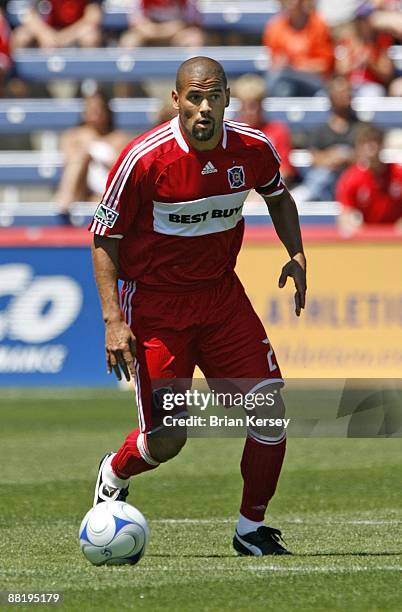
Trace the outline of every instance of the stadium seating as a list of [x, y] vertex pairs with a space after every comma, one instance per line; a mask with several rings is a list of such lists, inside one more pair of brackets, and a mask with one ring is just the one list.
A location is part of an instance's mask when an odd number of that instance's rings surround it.
[[[150, 48], [130, 50], [113, 47], [98, 49], [60, 49], [49, 51], [34, 49], [23, 49], [15, 52], [15, 72], [22, 79], [28, 81], [48, 82], [54, 79], [79, 81], [90, 78], [102, 82], [158, 80], [172, 80], [180, 62], [200, 52], [183, 48]], [[32, 190], [32, 200], [50, 195], [60, 179], [63, 158], [55, 150], [58, 138], [54, 135], [40, 151], [0, 151], [0, 184], [4, 193], [14, 194], [10, 199], [5, 195], [0, 214], [0, 225], [17, 224], [58, 223], [54, 205], [35, 202], [19, 203], [19, 188], [34, 187], [39, 195], [35, 198]], [[0, 99], [0, 133], [4, 135], [24, 135], [37, 132], [58, 132], [79, 124], [82, 105], [81, 99], [48, 98], [44, 99]], [[267, 22], [281, 8], [278, 0], [230, 0], [198, 0], [204, 29], [231, 32], [250, 33], [250, 40], [257, 40]], [[330, 102], [324, 97], [311, 98], [268, 98], [263, 102], [267, 119], [276, 119], [288, 123], [294, 135], [327, 123]], [[265, 74], [270, 65], [269, 55], [263, 46], [225, 46], [221, 47], [204, 47], [201, 52], [222, 62], [228, 75], [232, 79], [246, 72]], [[157, 98], [115, 98], [110, 102], [115, 115], [116, 126], [134, 134], [147, 129], [156, 123], [161, 103]], [[402, 127], [402, 100], [398, 98], [354, 99], [354, 107], [361, 120], [372, 121], [386, 129]], [[132, 0], [104, 0], [104, 28], [119, 31], [127, 26]], [[321, 203], [317, 205], [302, 205], [302, 217], [310, 222], [333, 222], [338, 211], [334, 203]], [[13, 26], [20, 23], [24, 12], [32, 0], [10, 0], [7, 7], [8, 15]], [[292, 162], [297, 168], [309, 167], [312, 156], [306, 149], [292, 151]], [[390, 48], [390, 55], [398, 70], [402, 72], [402, 45]], [[84, 222], [88, 215], [88, 205], [80, 204], [74, 208], [75, 221], [79, 224]], [[402, 154], [399, 150], [384, 151], [384, 160], [401, 162]], [[227, 113], [227, 118], [235, 118], [239, 104], [234, 98]], [[258, 219], [260, 209], [248, 204], [247, 213], [251, 219]]]
[[[27, 226], [32, 227], [44, 225], [49, 226], [58, 226], [60, 222], [55, 205], [51, 202], [6, 202], [0, 209], [0, 227], [19, 226]], [[335, 202], [310, 202], [299, 204], [299, 211], [302, 223], [325, 225], [333, 225], [339, 210], [339, 205]], [[243, 211], [248, 223], [255, 225], [267, 225], [271, 224], [265, 205], [259, 196], [255, 194], [246, 203]], [[96, 206], [94, 203], [78, 202], [71, 207], [71, 218], [74, 225], [80, 226], [88, 224]]]
[[[279, 10], [280, 3], [275, 0], [255, 0], [251, 3], [244, 0], [231, 0], [231, 2], [207, 0], [200, 0], [199, 5], [203, 25], [205, 29], [223, 30], [228, 29], [256, 33], [261, 33], [262, 29], [269, 18]], [[131, 1], [119, 0], [106, 0], [103, 5], [104, 11], [104, 17], [103, 24], [106, 29], [121, 30], [127, 27]], [[30, 3], [29, 0], [11, 0], [8, 4], [8, 14], [10, 21], [13, 25], [20, 23], [23, 14]]]
[[[25, 151], [21, 152], [5, 151], [0, 153], [0, 185], [6, 185], [11, 184], [40, 186], [41, 185], [56, 186], [59, 181], [63, 164], [62, 155], [56, 152], [49, 153], [38, 151]], [[311, 163], [311, 155], [309, 151], [304, 149], [294, 150], [291, 154], [291, 160], [294, 166], [299, 168], [308, 167]], [[402, 151], [399, 149], [386, 149], [383, 153], [383, 160], [387, 163], [391, 162], [398, 163], [402, 163]]]
[[[16, 72], [20, 77], [29, 81], [47, 81], [54, 78], [83, 80], [91, 74], [91, 78], [106, 82], [112, 82], [120, 80], [129, 81], [138, 81], [151, 78], [173, 78], [179, 65], [187, 58], [197, 54], [198, 50], [191, 52], [186, 48], [166, 47], [139, 48], [134, 50], [128, 50], [110, 47], [99, 49], [83, 49], [71, 48], [48, 51], [37, 49], [23, 49], [16, 51], [14, 55]], [[233, 46], [221, 47], [204, 47], [201, 53], [220, 60], [230, 78], [248, 72], [264, 74], [269, 67], [269, 57], [265, 48], [260, 46]], [[390, 49], [390, 53], [398, 69], [402, 70], [402, 46], [395, 46]]]
[[[191, 51], [185, 48], [165, 47], [140, 48], [133, 50], [109, 47], [89, 49], [68, 48], [49, 51], [38, 49], [22, 49], [15, 52], [14, 56], [16, 72], [21, 78], [32, 81], [47, 81], [51, 79], [87, 79], [89, 74], [94, 79], [105, 82], [123, 81], [139, 81], [149, 78], [173, 78], [180, 64], [191, 56], [199, 54], [199, 50]], [[257, 46], [243, 47], [221, 47], [203, 47], [202, 51], [204, 55], [218, 59], [224, 66], [228, 76], [235, 76], [248, 72], [265, 72], [269, 65], [268, 56], [264, 47]]]
[[[79, 124], [82, 107], [82, 99], [48, 98], [42, 99], [7, 99], [0, 100], [0, 133], [27, 133], [31, 131], [50, 130], [60, 131]], [[151, 127], [155, 122], [158, 111], [161, 105], [160, 101], [155, 98], [144, 98], [130, 99], [123, 98], [112, 100], [111, 105], [113, 110], [116, 114], [116, 122], [118, 127], [131, 131], [139, 131]]]
[[[81, 99], [47, 99], [0, 99], [0, 132], [12, 134], [43, 130], [63, 130], [79, 123], [82, 104]], [[267, 119], [281, 120], [289, 124], [294, 131], [327, 123], [329, 104], [326, 97], [318, 98], [268, 98], [263, 102]], [[139, 131], [149, 129], [156, 122], [161, 103], [157, 98], [116, 98], [110, 102], [116, 117], [116, 124], [119, 128], [129, 131]], [[360, 119], [377, 123], [385, 128], [402, 127], [402, 100], [398, 98], [362, 98], [353, 100], [353, 105]], [[239, 106], [238, 101], [234, 98], [225, 116], [233, 119]]]

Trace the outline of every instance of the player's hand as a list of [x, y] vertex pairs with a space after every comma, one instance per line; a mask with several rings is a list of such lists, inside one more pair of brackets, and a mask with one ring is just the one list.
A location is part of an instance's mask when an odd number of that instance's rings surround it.
[[279, 287], [282, 288], [286, 285], [287, 279], [289, 277], [293, 278], [296, 289], [295, 298], [295, 311], [297, 316], [300, 316], [301, 310], [305, 308], [305, 300], [307, 287], [306, 280], [306, 261], [304, 255], [301, 253], [297, 253], [283, 268], [279, 280]]
[[117, 379], [122, 381], [122, 372], [128, 382], [130, 379], [130, 374], [134, 378], [135, 369], [134, 364], [134, 360], [136, 349], [136, 340], [129, 326], [123, 321], [119, 320], [117, 321], [109, 321], [106, 323], [105, 336], [105, 340], [107, 371], [109, 375], [114, 370]]

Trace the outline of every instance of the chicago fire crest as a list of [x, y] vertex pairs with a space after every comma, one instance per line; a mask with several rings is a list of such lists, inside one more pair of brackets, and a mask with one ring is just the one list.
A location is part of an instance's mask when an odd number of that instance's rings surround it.
[[245, 175], [243, 166], [235, 166], [227, 170], [229, 183], [232, 189], [237, 189], [245, 185]]

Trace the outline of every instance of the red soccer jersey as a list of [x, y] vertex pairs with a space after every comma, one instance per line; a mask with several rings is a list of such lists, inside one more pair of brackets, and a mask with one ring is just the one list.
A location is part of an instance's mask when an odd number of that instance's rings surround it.
[[338, 183], [336, 196], [338, 201], [346, 207], [359, 210], [363, 215], [364, 223], [393, 223], [402, 217], [402, 166], [397, 164], [389, 164], [384, 167], [384, 173], [380, 176], [376, 175], [369, 169], [355, 164], [346, 170], [341, 176]]
[[244, 226], [242, 208], [249, 191], [254, 188], [262, 195], [279, 195], [284, 189], [279, 170], [279, 158], [273, 146], [263, 133], [238, 122], [225, 121], [221, 143], [212, 151], [198, 151], [188, 145], [180, 129], [178, 117], [133, 140], [123, 151], [110, 173], [105, 193], [96, 211], [89, 229], [96, 234], [121, 238], [119, 253], [121, 278], [160, 288], [167, 287], [171, 290], [197, 287], [219, 279], [225, 272], [233, 270], [242, 241]]

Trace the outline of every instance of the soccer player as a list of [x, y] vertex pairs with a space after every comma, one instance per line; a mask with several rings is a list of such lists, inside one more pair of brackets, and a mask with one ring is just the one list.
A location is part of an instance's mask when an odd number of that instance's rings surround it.
[[[173, 436], [161, 425], [159, 410], [161, 387], [191, 379], [197, 364], [207, 379], [235, 379], [244, 383], [243, 393], [279, 388], [283, 384], [279, 367], [263, 326], [252, 307], [234, 270], [243, 235], [242, 206], [251, 188], [255, 188], [265, 199], [278, 235], [286, 247], [290, 258], [282, 270], [278, 286], [283, 287], [290, 276], [296, 285], [295, 309], [298, 316], [305, 304], [306, 266], [296, 206], [281, 179], [278, 154], [266, 136], [245, 124], [224, 120], [224, 109], [228, 106], [230, 93], [223, 67], [208, 57], [195, 57], [180, 65], [172, 98], [178, 116], [132, 141], [123, 151], [111, 172], [104, 196], [95, 213], [90, 229], [94, 234], [93, 252], [94, 268], [106, 329], [106, 351], [108, 371], [135, 381], [140, 426], [129, 434], [117, 453], [108, 453], [100, 463], [93, 504], [127, 497], [129, 477], [155, 468], [177, 455], [185, 443], [185, 430], [178, 430]], [[280, 542], [280, 531], [264, 525], [265, 510], [276, 488], [285, 452], [285, 431], [267, 432], [249, 428], [240, 465], [244, 483], [240, 514], [233, 541], [234, 548], [240, 555], [289, 554]], [[124, 281], [120, 301], [117, 284], [119, 277]], [[254, 388], [246, 388], [249, 379], [260, 381]]]

